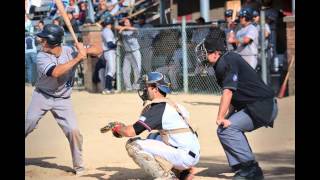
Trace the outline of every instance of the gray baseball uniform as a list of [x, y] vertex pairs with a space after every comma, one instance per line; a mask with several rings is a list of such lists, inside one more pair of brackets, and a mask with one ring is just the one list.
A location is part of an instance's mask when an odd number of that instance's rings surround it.
[[[130, 90], [139, 88], [137, 82], [140, 76], [141, 68], [141, 54], [139, 50], [140, 46], [137, 39], [138, 32], [136, 31], [126, 30], [121, 33], [124, 47], [125, 51], [125, 55], [123, 65], [123, 74], [124, 82], [126, 90]], [[133, 68], [134, 74], [134, 82], [135, 83], [131, 84], [130, 76], [131, 72], [131, 67]]]
[[241, 44], [237, 47], [236, 52], [240, 54], [250, 65], [252, 67], [255, 69], [257, 65], [258, 46], [259, 42], [258, 41], [258, 33], [257, 29], [254, 25], [250, 24], [248, 26], [241, 28], [238, 32], [237, 30], [236, 37], [237, 39], [241, 39], [244, 37], [248, 37], [253, 41], [250, 43], [245, 45]]
[[[262, 38], [261, 31], [262, 31], [260, 25], [261, 24], [256, 24], [255, 28], [256, 27], [258, 31], [259, 36], [258, 34], [259, 38], [259, 42], [262, 42]], [[265, 32], [268, 32], [270, 35], [271, 32], [270, 27], [266, 22], [265, 25]], [[266, 38], [265, 41], [265, 48], [269, 47], [268, 46], [268, 38]], [[259, 46], [261, 46], [260, 43]]]
[[[102, 45], [104, 52], [103, 54], [106, 61], [105, 74], [106, 79], [107, 77], [106, 83], [105, 85], [108, 90], [111, 90], [112, 88], [112, 78], [114, 77], [116, 70], [116, 61], [115, 40], [114, 34], [111, 29], [110, 29], [106, 27], [103, 30], [101, 36], [102, 34], [103, 45]], [[111, 43], [112, 45], [109, 44]]]
[[74, 111], [73, 111], [70, 97], [72, 89], [75, 67], [67, 73], [57, 78], [51, 76], [47, 76], [48, 71], [54, 66], [66, 63], [74, 58], [77, 53], [69, 47], [63, 45], [61, 54], [58, 58], [53, 55], [43, 52], [39, 52], [37, 56], [37, 62], [38, 80], [35, 86], [36, 87], [32, 95], [32, 99], [27, 111], [25, 123], [25, 137], [35, 129], [40, 119], [50, 110], [52, 114], [68, 139], [70, 145], [72, 156], [74, 169], [81, 168], [83, 167], [82, 152], [82, 145], [83, 139], [78, 127]]

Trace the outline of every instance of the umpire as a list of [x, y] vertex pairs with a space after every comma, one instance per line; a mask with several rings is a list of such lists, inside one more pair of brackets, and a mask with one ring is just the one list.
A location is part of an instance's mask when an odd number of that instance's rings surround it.
[[217, 133], [227, 157], [230, 166], [235, 173], [234, 179], [263, 179], [263, 173], [256, 160], [244, 133], [253, 131], [263, 126], [268, 127], [273, 127], [273, 123], [277, 115], [278, 109], [273, 89], [266, 85], [255, 71], [239, 54], [226, 51], [225, 35], [222, 30], [216, 28], [211, 31], [203, 42], [199, 44], [196, 49], [198, 60], [202, 63], [208, 62], [213, 65], [216, 73], [217, 82], [221, 86], [223, 90], [216, 122], [218, 126]]

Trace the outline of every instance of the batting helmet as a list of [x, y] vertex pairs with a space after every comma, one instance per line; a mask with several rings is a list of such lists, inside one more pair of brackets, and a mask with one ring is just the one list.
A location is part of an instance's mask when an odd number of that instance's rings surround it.
[[253, 9], [249, 7], [245, 7], [241, 9], [239, 13], [239, 17], [245, 17], [246, 21], [251, 21], [253, 17]]
[[115, 23], [114, 22], [113, 17], [109, 16], [108, 16], [106, 17], [105, 18], [103, 22], [105, 26], [106, 25], [107, 25]]
[[232, 17], [233, 13], [233, 10], [232, 9], [228, 9], [226, 10], [224, 15], [226, 16], [224, 17]]
[[48, 24], [44, 26], [43, 30], [39, 33], [37, 35], [38, 37], [46, 39], [48, 44], [54, 46], [59, 45], [61, 44], [63, 39], [64, 31], [60, 26], [53, 24]]
[[260, 16], [258, 11], [254, 10], [252, 16], [253, 14], [253, 18], [254, 17]]

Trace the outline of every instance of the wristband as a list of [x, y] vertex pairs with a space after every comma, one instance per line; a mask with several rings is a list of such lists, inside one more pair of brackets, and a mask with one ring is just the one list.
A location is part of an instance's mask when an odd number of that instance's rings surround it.
[[117, 124], [113, 129], [112, 127], [112, 131], [117, 133], [119, 134], [121, 133], [119, 133], [122, 126], [119, 124]]
[[243, 38], [239, 38], [238, 40], [240, 44], [243, 44]]

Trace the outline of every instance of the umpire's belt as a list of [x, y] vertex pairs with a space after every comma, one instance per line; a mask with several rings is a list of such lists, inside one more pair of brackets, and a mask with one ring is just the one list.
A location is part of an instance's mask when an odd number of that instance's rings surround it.
[[[188, 153], [191, 157], [195, 158], [196, 156], [196, 154], [190, 150]], [[178, 149], [178, 147], [172, 146], [173, 147], [177, 149]]]
[[38, 88], [34, 89], [38, 92], [39, 92], [47, 96], [54, 98], [61, 98], [66, 99], [70, 98], [70, 96], [66, 97], [59, 97], [49, 94], [42, 90]]

